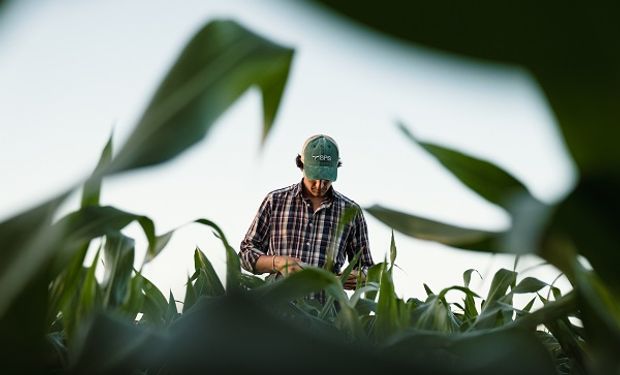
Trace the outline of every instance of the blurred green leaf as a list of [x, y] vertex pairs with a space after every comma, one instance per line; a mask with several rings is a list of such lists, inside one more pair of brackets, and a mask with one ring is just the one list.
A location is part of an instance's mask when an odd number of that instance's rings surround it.
[[[531, 309], [536, 300], [536, 297], [534, 297], [523, 307], [522, 311], [525, 312], [530, 312]], [[518, 317], [524, 314], [522, 313], [517, 313], [517, 317]]]
[[173, 294], [171, 290], [169, 293], [169, 298], [165, 312], [164, 317], [165, 326], [168, 326], [173, 322], [179, 317], [179, 314], [176, 306], [176, 302]]
[[364, 286], [356, 289], [349, 301], [351, 306], [356, 306], [357, 302], [361, 299], [363, 294], [367, 294], [370, 292], [375, 292], [379, 290], [379, 285], [375, 283], [368, 283]]
[[[343, 286], [354, 268], [359, 267], [358, 263], [361, 256], [361, 251], [358, 251], [349, 262], [346, 268], [342, 272], [338, 278]], [[328, 270], [331, 268], [326, 268], [324, 269]]]
[[459, 325], [445, 298], [435, 295], [430, 295], [428, 299], [414, 310], [412, 318], [413, 325], [416, 329], [449, 333], [459, 331]]
[[69, 338], [73, 337], [75, 330], [79, 324], [80, 324], [87, 319], [84, 319], [97, 310], [101, 308], [103, 301], [101, 289], [96, 279], [95, 274], [98, 265], [100, 253], [98, 250], [94, 259], [87, 271], [83, 282], [80, 289], [77, 310], [72, 320], [65, 319], [64, 326], [66, 333]]
[[548, 351], [553, 357], [558, 375], [567, 375], [571, 374], [571, 368], [568, 356], [564, 352], [559, 342], [555, 338], [554, 336], [548, 333], [540, 331], [536, 331], [536, 334]]
[[620, 345], [620, 300], [594, 272], [585, 270], [582, 266], [575, 262], [578, 297], [579, 305], [586, 334], [589, 340], [589, 347], [592, 347], [590, 369], [593, 373], [602, 374], [612, 374], [620, 367], [620, 360], [617, 349]]
[[[512, 226], [501, 239], [501, 247], [503, 251], [518, 254], [534, 253], [540, 255], [549, 219], [552, 215], [555, 207], [545, 204], [534, 198], [527, 192], [518, 192], [507, 197], [506, 206], [512, 218]], [[552, 258], [547, 261], [557, 266], [561, 266], [561, 263]]]
[[490, 252], [496, 252], [500, 250], [497, 243], [501, 233], [459, 227], [401, 212], [378, 205], [375, 205], [365, 210], [380, 221], [403, 234], [425, 240], [434, 241], [447, 245], [466, 249]]
[[[383, 263], [378, 263], [369, 268], [368, 270], [366, 282], [369, 284], [374, 283], [379, 286], [381, 281], [381, 276], [385, 268], [385, 263], [381, 262]], [[374, 301], [377, 295], [377, 293], [373, 291], [369, 291], [366, 295], [367, 298]]]
[[253, 33], [232, 21], [212, 21], [197, 32], [183, 50], [161, 84], [131, 135], [116, 157], [107, 173], [154, 165], [171, 159], [205, 137], [215, 121], [250, 87], [257, 85], [263, 95], [263, 110], [264, 114], [263, 141], [271, 128], [286, 84], [293, 54], [292, 50], [277, 45]]
[[103, 285], [105, 292], [104, 302], [107, 307], [114, 308], [123, 304], [128, 296], [134, 260], [134, 240], [125, 236], [119, 232], [111, 232], [106, 234], [105, 238], [104, 255], [104, 271]]
[[[337, 224], [335, 234], [333, 234], [333, 238], [339, 238], [342, 234], [347, 226], [351, 225], [350, 224], [361, 211], [358, 205], [352, 205], [345, 207], [344, 211]], [[331, 242], [327, 252], [326, 260], [324, 266], [325, 270], [331, 271], [333, 268], [334, 260], [338, 249], [336, 247], [336, 242]]]
[[94, 319], [87, 321], [81, 332], [79, 341], [70, 354], [72, 362], [68, 370], [72, 373], [81, 374], [91, 373], [106, 374], [134, 373], [138, 370], [150, 367], [155, 368], [162, 367], [162, 358], [166, 353], [165, 339], [161, 334], [134, 324], [111, 314], [98, 314]]
[[509, 288], [515, 288], [517, 273], [503, 268], [496, 272], [494, 276], [486, 298], [482, 305], [480, 313], [474, 323], [470, 326], [469, 330], [490, 328], [504, 325], [512, 321], [512, 317], [514, 309], [512, 305], [512, 293], [507, 292]]
[[54, 253], [55, 247], [49, 244], [57, 244], [61, 237], [61, 232], [51, 228], [50, 224], [57, 207], [68, 197], [69, 192], [65, 192], [33, 208], [12, 217], [0, 223], [0, 243], [2, 247], [0, 254], [0, 299], [0, 319], [12, 302], [25, 286], [50, 259]]
[[575, 292], [571, 292], [556, 301], [543, 301], [543, 307], [528, 314], [522, 314], [519, 319], [514, 321], [513, 325], [527, 329], [534, 329], [541, 324], [546, 324], [549, 322], [553, 322], [558, 319], [565, 317], [569, 314], [575, 312], [577, 308], [577, 300]]
[[412, 43], [475, 58], [519, 65], [532, 73], [540, 85], [558, 121], [567, 144], [582, 173], [595, 173], [609, 176], [617, 181], [620, 174], [620, 150], [615, 143], [620, 137], [620, 129], [617, 125], [620, 118], [620, 106], [616, 105], [620, 90], [617, 79], [620, 73], [620, 49], [616, 48], [620, 31], [616, 21], [620, 11], [620, 5], [613, 1], [598, 2], [595, 6], [585, 8], [579, 5], [554, 2], [541, 3], [533, 0], [525, 1], [506, 6], [487, 0], [468, 5], [452, 2], [422, 2], [410, 3], [393, 1], [384, 3], [379, 13], [373, 3], [365, 4], [320, 0], [334, 9], [379, 31], [403, 39]]
[[511, 293], [534, 293], [547, 286], [548, 284], [540, 280], [533, 277], [526, 277], [518, 283]]
[[[599, 276], [613, 289], [615, 294], [620, 295], [620, 274], [617, 270], [617, 266], [620, 262], [620, 254], [618, 250], [620, 242], [620, 215], [620, 197], [618, 193], [620, 189], [620, 183], [615, 184], [609, 183], [603, 178], [596, 178], [584, 177], [573, 192], [558, 206], [553, 218], [554, 225], [549, 236], [564, 239], [566, 243], [555, 252], [549, 251], [550, 247], [545, 249], [551, 254], [545, 256], [557, 263], [568, 263], [567, 267], [560, 268], [563, 272], [574, 260], [574, 256], [569, 255], [574, 251], [566, 248], [570, 246], [580, 254], [586, 257]], [[566, 275], [570, 278], [570, 273]]]
[[195, 304], [197, 298], [197, 294], [193, 284], [192, 283], [191, 278], [190, 280], [189, 276], [186, 285], [186, 290], [183, 304], [183, 308], [182, 312], [185, 313]]
[[203, 277], [199, 276], [198, 277], [201, 281], [200, 286], [197, 291], [198, 295], [213, 296], [220, 296], [225, 294], [225, 290], [211, 263], [200, 249], [196, 248], [194, 255], [195, 269]]
[[331, 285], [336, 287], [335, 290], [341, 290], [337, 296], [337, 300], [347, 303], [347, 299], [340, 282], [338, 278], [332, 273], [322, 269], [312, 267], [308, 267], [299, 272], [294, 273], [286, 277], [252, 290], [247, 294], [263, 301], [268, 305], [273, 305], [284, 304], [296, 299], [305, 297], [313, 293], [321, 291]]
[[507, 294], [508, 288], [514, 288], [516, 281], [517, 273], [506, 269], [502, 269], [498, 270], [494, 276], [487, 296], [485, 300], [485, 306], [493, 302], [498, 300]]
[[141, 319], [142, 323], [146, 322], [146, 323], [156, 327], [163, 327], [165, 323], [165, 315], [168, 308], [168, 303], [166, 299], [159, 289], [151, 282], [137, 271], [136, 278], [140, 278], [140, 282], [142, 285], [142, 290], [144, 294], [144, 302], [142, 308], [143, 315]]
[[239, 257], [233, 248], [229, 244], [223, 232], [219, 227], [219, 226], [212, 221], [207, 219], [202, 218], [193, 221], [210, 227], [215, 230], [215, 234], [222, 242], [225, 248], [227, 269], [226, 276], [226, 291], [228, 294], [240, 292], [239, 291], [241, 284], [241, 269]]
[[401, 366], [408, 369], [416, 369], [415, 373], [436, 374], [465, 374], [469, 375], [482, 374], [502, 374], [506, 375], [535, 374], [555, 374], [554, 364], [548, 352], [533, 332], [514, 329], [504, 329], [491, 332], [487, 332], [450, 335], [416, 331], [404, 334], [396, 341], [383, 349], [384, 356], [404, 360]]
[[482, 277], [478, 271], [474, 269], [467, 269], [463, 274], [463, 276], [464, 286], [468, 288], [471, 280], [471, 274], [474, 272], [476, 272], [480, 277], [482, 280]]
[[395, 260], [397, 255], [397, 251], [395, 242], [394, 237], [394, 233], [392, 229], [391, 235], [390, 254], [390, 270], [392, 270], [394, 266]]
[[423, 283], [423, 286], [425, 291], [427, 295], [427, 297], [429, 297], [435, 294], [426, 283]]
[[474, 297], [480, 298], [480, 296], [479, 295], [468, 288], [456, 285], [442, 289], [438, 296], [441, 298], [445, 298], [447, 292], [454, 290], [457, 290], [462, 292], [466, 295], [468, 295]]
[[508, 198], [518, 193], [524, 193], [529, 194], [528, 190], [521, 182], [505, 171], [490, 162], [479, 159], [454, 150], [430, 143], [420, 141], [414, 137], [404, 124], [398, 123], [399, 129], [412, 141], [423, 148], [433, 156], [456, 177], [464, 184], [471, 189], [487, 200], [504, 208], [508, 208], [507, 202]]
[[399, 321], [397, 297], [395, 293], [391, 269], [384, 269], [381, 275], [381, 279], [379, 293], [379, 298], [377, 304], [377, 310], [376, 314], [377, 318], [375, 324], [375, 335], [379, 341], [384, 341], [392, 335], [396, 333], [399, 327], [398, 325]]
[[100, 172], [107, 168], [112, 159], [112, 144], [113, 134], [111, 134], [102, 152], [97, 165], [91, 177], [84, 183], [81, 201], [81, 207], [84, 207], [94, 205], [99, 205], [102, 180], [101, 174]]
[[127, 315], [133, 323], [136, 319], [138, 314], [142, 309], [144, 302], [145, 297], [142, 291], [143, 289], [143, 278], [138, 275], [134, 275], [131, 279], [129, 283], [129, 294], [121, 308], [121, 311]]

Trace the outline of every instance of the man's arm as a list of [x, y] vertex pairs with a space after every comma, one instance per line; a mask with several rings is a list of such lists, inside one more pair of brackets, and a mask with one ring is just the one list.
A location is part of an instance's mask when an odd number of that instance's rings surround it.
[[240, 245], [239, 255], [242, 267], [248, 271], [256, 274], [264, 272], [256, 268], [256, 264], [259, 258], [265, 255], [268, 249], [269, 243], [269, 230], [271, 214], [271, 197], [268, 195], [263, 201], [260, 206], [257, 213]]
[[269, 231], [271, 216], [271, 199], [268, 195], [263, 201], [257, 213], [240, 246], [240, 250], [239, 254], [242, 267], [248, 271], [257, 274], [279, 272], [285, 274], [296, 272], [302, 269], [299, 264], [302, 260], [287, 256], [278, 256], [266, 255], [269, 248]]

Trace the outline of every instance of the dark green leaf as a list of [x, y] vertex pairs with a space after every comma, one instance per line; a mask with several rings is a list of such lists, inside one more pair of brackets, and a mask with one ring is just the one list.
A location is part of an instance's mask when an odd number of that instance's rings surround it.
[[397, 332], [399, 319], [398, 312], [398, 306], [397, 297], [395, 293], [393, 280], [392, 279], [392, 273], [388, 270], [383, 269], [380, 286], [379, 297], [377, 304], [377, 310], [376, 314], [377, 318], [375, 324], [375, 333], [377, 338], [381, 341], [385, 340], [389, 337]]
[[212, 296], [220, 296], [225, 294], [225, 290], [211, 263], [200, 249], [196, 248], [194, 255], [195, 267], [196, 271], [199, 272], [204, 271], [202, 273], [204, 280], [204, 284], [201, 284], [201, 287], [197, 295]]
[[[536, 299], [536, 297], [534, 297], [524, 306], [525, 307], [521, 310], [525, 312], [530, 312], [531, 309]], [[517, 316], [523, 315], [518, 313]]]
[[[339, 238], [342, 234], [345, 228], [350, 225], [350, 224], [361, 211], [358, 205], [352, 205], [347, 207], [346, 207], [337, 225], [335, 233], [333, 238]], [[326, 260], [324, 268], [328, 270], [332, 270], [335, 257], [337, 249], [335, 242], [331, 242], [330, 246], [328, 249]]]
[[508, 288], [514, 288], [516, 280], [517, 273], [506, 269], [500, 269], [495, 274], [487, 296], [482, 306], [481, 311], [475, 322], [471, 325], [470, 330], [490, 328], [501, 326], [511, 322], [514, 309], [512, 305], [512, 293], [508, 292]]
[[395, 260], [397, 255], [397, 251], [394, 238], [394, 233], [392, 229], [391, 235], [390, 254], [390, 267], [393, 268]]
[[104, 257], [105, 274], [104, 272], [103, 286], [105, 291], [105, 297], [104, 302], [106, 306], [113, 308], [123, 304], [128, 296], [134, 260], [134, 240], [125, 236], [119, 232], [110, 232], [105, 236]]
[[[607, 181], [604, 177], [595, 178], [591, 176], [582, 178], [576, 189], [560, 204], [555, 213], [552, 231], [554, 237], [567, 240], [568, 244], [549, 256], [549, 261], [554, 264], [570, 278], [570, 274], [565, 271], [570, 265], [574, 260], [574, 256], [568, 255], [576, 251], [587, 259], [599, 276], [613, 289], [616, 294], [620, 295], [620, 273], [617, 269], [617, 265], [620, 264], [620, 254], [618, 250], [620, 242], [620, 217], [618, 213], [620, 209], [620, 182]], [[568, 267], [562, 267], [568, 262]]]
[[378, 205], [365, 209], [372, 215], [380, 221], [403, 234], [425, 240], [435, 241], [447, 245], [467, 249], [491, 252], [498, 252], [500, 249], [496, 241], [500, 237], [501, 233], [459, 227], [412, 215], [383, 207]]
[[543, 4], [533, 0], [519, 2], [505, 7], [489, 0], [466, 5], [449, 2], [392, 2], [383, 5], [379, 13], [373, 3], [365, 4], [320, 0], [330, 6], [374, 29], [419, 45], [472, 57], [477, 60], [490, 60], [517, 65], [532, 73], [542, 89], [560, 126], [568, 147], [583, 174], [591, 172], [611, 176], [617, 181], [620, 173], [620, 150], [616, 142], [620, 137], [620, 129], [617, 125], [620, 118], [620, 106], [616, 105], [620, 94], [617, 79], [620, 73], [620, 51], [616, 46], [618, 33], [617, 16], [620, 12], [620, 5], [614, 1], [602, 2], [585, 10], [580, 4], [548, 2]]
[[49, 227], [57, 207], [68, 197], [69, 192], [65, 192], [29, 210], [11, 217], [0, 224], [0, 243], [2, 247], [0, 254], [0, 299], [0, 319], [4, 312], [11, 304], [13, 299], [20, 293], [22, 289], [49, 260], [53, 256], [56, 249], [56, 245], [62, 237], [62, 231]]
[[459, 331], [459, 325], [448, 304], [445, 299], [436, 295], [430, 295], [428, 299], [414, 310], [412, 318], [413, 322], [413, 326], [417, 329], [442, 332], [447, 333], [455, 332]]
[[467, 269], [463, 274], [464, 287], [469, 288], [469, 286], [471, 279], [471, 274], [474, 272], [476, 272], [480, 277], [482, 280], [482, 277], [478, 271], [474, 269]]
[[287, 79], [293, 53], [291, 49], [279, 46], [249, 31], [233, 21], [213, 21], [197, 32], [184, 49], [156, 92], [134, 131], [118, 154], [107, 173], [115, 172], [162, 163], [174, 157], [205, 137], [215, 121], [250, 87], [257, 85], [263, 94], [263, 109], [264, 115], [263, 140], [272, 126]]
[[539, 253], [542, 243], [542, 239], [549, 220], [553, 212], [554, 207], [547, 205], [532, 197], [529, 193], [525, 192], [517, 192], [507, 197], [505, 206], [508, 210], [512, 219], [512, 226], [501, 239], [501, 247], [503, 251], [516, 254]]
[[540, 280], [533, 277], [527, 277], [520, 281], [512, 291], [514, 293], [533, 293], [537, 292], [548, 285], [548, 284]]
[[202, 218], [193, 221], [210, 227], [216, 231], [216, 235], [222, 242], [225, 248], [227, 265], [226, 280], [226, 290], [228, 294], [234, 293], [238, 292], [240, 287], [241, 269], [239, 257], [233, 248], [229, 244], [223, 232], [219, 227], [219, 226], [210, 220]]
[[508, 198], [516, 194], [520, 194], [524, 193], [529, 194], [527, 189], [521, 182], [505, 171], [492, 163], [462, 153], [451, 149], [417, 140], [403, 123], [399, 123], [399, 128], [409, 139], [423, 148], [432, 155], [464, 184], [484, 198], [489, 201], [505, 208], [508, 208]]
[[165, 322], [165, 315], [168, 308], [168, 303], [166, 299], [159, 289], [151, 282], [139, 273], [137, 273], [136, 278], [141, 278], [142, 290], [144, 294], [143, 315], [141, 320], [155, 326], [163, 327]]
[[169, 293], [169, 298], [166, 311], [165, 310], [164, 319], [165, 325], [168, 326], [173, 322], [179, 317], [179, 314], [176, 306], [176, 302], [173, 294], [171, 290]]
[[112, 143], [113, 135], [111, 134], [103, 150], [97, 165], [92, 175], [85, 183], [83, 189], [81, 201], [81, 207], [100, 205], [99, 204], [102, 179], [101, 172], [110, 164], [112, 157]]
[[457, 290], [462, 292], [466, 295], [479, 298], [481, 297], [479, 295], [468, 288], [460, 286], [455, 285], [447, 288], [442, 289], [438, 296], [441, 298], [445, 298], [445, 296], [449, 291], [453, 290]]
[[[582, 318], [588, 341], [588, 345], [591, 349], [593, 358], [592, 369], [596, 374], [613, 373], [620, 365], [617, 348], [620, 347], [620, 299], [594, 272], [586, 270], [576, 262], [576, 277], [579, 307], [582, 314]], [[570, 293], [562, 298], [564, 300]], [[558, 303], [556, 301], [548, 304]]]
[[336, 290], [340, 290], [338, 300], [346, 302], [346, 296], [339, 281], [333, 273], [318, 268], [308, 267], [301, 271], [292, 274], [285, 278], [280, 279], [272, 283], [266, 284], [249, 292], [249, 295], [253, 296], [269, 305], [274, 305], [287, 303], [293, 300], [305, 297], [313, 293], [321, 291], [331, 285], [336, 287]]
[[121, 308], [121, 311], [125, 313], [129, 317], [131, 321], [136, 321], [137, 315], [142, 309], [145, 297], [142, 291], [143, 289], [143, 278], [137, 275], [131, 278], [129, 286], [129, 294]]
[[[377, 263], [368, 269], [367, 279], [367, 283], [375, 283], [379, 285], [381, 281], [381, 276], [385, 268], [385, 263]], [[373, 291], [369, 291], [366, 295], [367, 298], [374, 301], [377, 295], [377, 293]]]
[[423, 286], [428, 297], [433, 296], [431, 295], [435, 295], [435, 294], [426, 283], [423, 283]]
[[486, 302], [485, 306], [487, 306], [498, 300], [502, 297], [506, 295], [509, 287], [514, 288], [516, 281], [517, 273], [506, 269], [500, 269], [495, 274], [486, 299], [485, 300]]
[[76, 312], [72, 320], [64, 319], [64, 327], [69, 338], [73, 337], [76, 328], [91, 314], [97, 309], [101, 308], [102, 302], [102, 292], [95, 276], [96, 269], [98, 265], [100, 253], [98, 250], [91, 265], [86, 272], [85, 278], [81, 286]]

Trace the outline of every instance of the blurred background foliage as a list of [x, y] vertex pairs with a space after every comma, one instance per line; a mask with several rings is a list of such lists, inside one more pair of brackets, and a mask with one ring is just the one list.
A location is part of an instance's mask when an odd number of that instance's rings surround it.
[[[619, 262], [617, 225], [620, 152], [614, 144], [618, 137], [619, 48], [616, 4], [536, 3], [502, 4], [441, 2], [403, 6], [395, 1], [374, 5], [319, 1], [383, 33], [449, 52], [520, 65], [532, 72], [545, 92], [568, 146], [579, 167], [579, 183], [565, 199], [550, 206], [535, 199], [519, 180], [487, 161], [417, 139], [404, 123], [398, 125], [404, 136], [433, 156], [468, 188], [509, 212], [513, 225], [505, 232], [487, 232], [449, 225], [376, 204], [365, 211], [404, 234], [474, 251], [536, 254], [563, 271], [574, 288], [564, 296], [552, 283], [521, 277], [513, 270], [501, 269], [495, 275], [486, 297], [468, 288], [475, 270], [465, 270], [462, 283], [436, 292], [428, 285], [424, 299], [399, 299], [394, 292], [392, 273], [398, 251], [393, 239], [386, 259], [369, 270], [368, 280], [351, 296], [342, 290], [342, 279], [322, 269], [309, 269], [282, 280], [263, 279], [241, 272], [237, 255], [218, 226], [204, 217], [191, 222], [208, 227], [222, 242], [227, 261], [226, 280], [219, 280], [205, 252], [195, 249], [195, 273], [188, 278], [184, 302], [162, 292], [134, 268], [135, 242], [120, 231], [131, 222], [139, 222], [149, 242], [143, 265], [164, 249], [174, 232], [158, 234], [151, 218], [99, 205], [100, 181], [108, 175], [167, 162], [204, 137], [221, 114], [250, 87], [259, 86], [263, 99], [263, 139], [269, 134], [284, 91], [293, 55], [292, 49], [274, 44], [231, 21], [211, 21], [192, 38], [162, 82], [125, 145], [116, 154], [109, 140], [92, 175], [51, 199], [0, 223], [0, 342], [0, 358], [7, 369], [22, 372], [133, 372], [152, 373], [198, 370], [281, 372], [353, 371], [359, 373], [404, 369], [423, 373], [584, 374], [620, 374], [620, 278], [615, 269]], [[82, 207], [56, 221], [54, 214], [66, 196], [82, 186]], [[329, 301], [324, 306], [304, 297], [310, 293], [324, 289]], [[524, 306], [514, 306], [514, 294], [531, 293], [532, 299]], [[89, 248], [97, 251], [92, 263], [83, 263]], [[94, 276], [103, 263], [104, 275], [101, 281]], [[544, 306], [531, 312], [537, 298]], [[461, 296], [456, 302], [447, 294]]]

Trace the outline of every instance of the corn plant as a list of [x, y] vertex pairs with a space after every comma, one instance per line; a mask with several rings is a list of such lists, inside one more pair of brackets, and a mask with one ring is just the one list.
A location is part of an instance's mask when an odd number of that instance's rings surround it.
[[[308, 268], [282, 279], [264, 279], [241, 272], [238, 258], [221, 228], [204, 217], [191, 222], [209, 228], [221, 240], [227, 259], [226, 280], [220, 280], [202, 249], [194, 251], [195, 272], [188, 278], [181, 311], [173, 294], [163, 292], [142, 274], [142, 266], [163, 251], [175, 231], [158, 233], [151, 218], [100, 204], [101, 181], [107, 176], [167, 162], [206, 136], [218, 117], [248, 88], [257, 84], [263, 95], [263, 140], [271, 129], [286, 84], [293, 51], [265, 40], [231, 21], [215, 21], [198, 30], [162, 82], [126, 144], [114, 155], [110, 138], [93, 173], [51, 199], [0, 223], [0, 338], [4, 350], [0, 354], [6, 368], [22, 372], [118, 373], [215, 372], [341, 372], [368, 373], [402, 371], [417, 373], [465, 374], [495, 373], [510, 374], [604, 374], [617, 372], [620, 323], [618, 288], [615, 218], [617, 181], [591, 171], [580, 153], [581, 181], [564, 201], [550, 207], [532, 196], [523, 183], [491, 163], [416, 138], [401, 124], [402, 134], [427, 151], [479, 195], [510, 212], [514, 225], [506, 232], [493, 232], [453, 226], [377, 205], [365, 210], [400, 233], [473, 251], [535, 253], [564, 272], [574, 289], [564, 296], [550, 284], [503, 269], [496, 271], [486, 297], [470, 289], [471, 269], [463, 273], [463, 285], [448, 286], [436, 292], [425, 284], [426, 297], [403, 299], [396, 295], [392, 276], [398, 251], [393, 236], [385, 260], [369, 269], [366, 281], [349, 297], [341, 286], [356, 262], [353, 258], [341, 278], [320, 268]], [[135, 268], [135, 242], [121, 231], [130, 223], [138, 222], [148, 241], [146, 256]], [[60, 204], [82, 186], [81, 207], [59, 219], [54, 218]], [[535, 294], [526, 306], [514, 306], [513, 296], [524, 293]], [[326, 293], [325, 304], [305, 298], [316, 292]], [[578, 262], [579, 254], [589, 260], [594, 269], [587, 269]], [[459, 301], [448, 300], [449, 291], [463, 296]], [[95, 255], [92, 263], [84, 263], [89, 248]], [[102, 262], [105, 272], [101, 281], [95, 275]], [[532, 312], [536, 298], [544, 305]], [[591, 160], [605, 159], [594, 153]]]
[[[0, 223], [0, 241], [2, 248], [0, 267], [0, 334], [3, 349], [0, 358], [8, 367], [34, 372], [80, 364], [79, 358], [87, 358], [90, 349], [82, 344], [91, 321], [103, 311], [133, 322], [138, 313], [142, 314], [143, 321], [156, 326], [168, 326], [178, 317], [173, 296], [168, 299], [138, 270], [134, 270], [134, 242], [120, 231], [131, 222], [138, 222], [146, 235], [148, 246], [142, 265], [155, 257], [166, 246], [173, 232], [157, 234], [151, 218], [99, 204], [101, 181], [106, 176], [166, 162], [203, 138], [220, 115], [251, 86], [258, 86], [263, 94], [263, 140], [271, 129], [287, 79], [293, 51], [270, 42], [231, 21], [215, 21], [206, 25], [194, 35], [168, 73], [123, 147], [113, 156], [111, 137], [95, 170], [90, 177], [69, 187], [63, 192], [45, 202]], [[81, 208], [57, 220], [53, 219], [60, 204], [82, 184], [83, 188]], [[84, 266], [84, 258], [94, 239], [102, 243], [92, 264]], [[105, 275], [101, 284], [94, 278], [100, 259], [104, 261]], [[198, 223], [214, 226], [210, 221], [199, 218]], [[236, 282], [232, 273], [227, 281]], [[126, 347], [131, 352], [131, 340]]]

